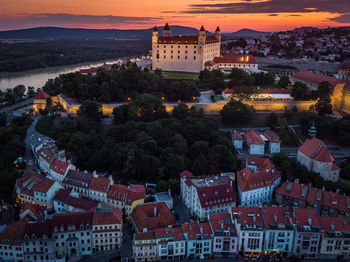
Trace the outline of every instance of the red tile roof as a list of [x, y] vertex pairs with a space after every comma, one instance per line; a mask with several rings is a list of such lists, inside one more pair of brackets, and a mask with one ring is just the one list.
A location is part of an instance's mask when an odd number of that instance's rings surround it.
[[50, 97], [47, 93], [42, 90], [37, 91], [39, 92], [34, 96], [35, 101], [37, 99], [46, 99]]
[[158, 203], [151, 203], [141, 204], [135, 207], [133, 211], [131, 216], [134, 223], [138, 231], [138, 232], [142, 232], [145, 227], [148, 230], [153, 230], [157, 228], [165, 227], [166, 226], [175, 224], [174, 217], [170, 210], [164, 202], [160, 202]]
[[154, 232], [156, 238], [163, 237], [170, 237], [174, 236], [174, 233], [172, 228], [170, 227], [167, 227], [163, 228], [155, 229]]
[[44, 147], [39, 150], [38, 150], [36, 154], [37, 158], [41, 158], [42, 159], [48, 163], [50, 164], [53, 161], [55, 154], [51, 151], [46, 148], [45, 149]]
[[68, 184], [69, 185], [87, 189], [89, 186], [93, 176], [91, 173], [84, 171], [74, 170], [70, 169], [67, 174], [63, 182], [64, 184]]
[[197, 223], [198, 222], [192, 221], [191, 222], [187, 222], [182, 225], [183, 229], [183, 232], [187, 234], [189, 240], [190, 239], [196, 239], [201, 235], [199, 227]]
[[292, 219], [291, 221], [292, 214], [292, 210], [288, 207], [279, 207], [263, 206], [262, 208], [264, 220], [266, 227], [267, 228], [271, 228], [273, 224], [274, 225], [281, 224], [289, 226], [292, 226]]
[[350, 67], [350, 63], [344, 63], [340, 65], [339, 68], [340, 69], [348, 69], [349, 71]]
[[232, 53], [230, 54], [224, 54], [224, 55], [219, 57], [215, 57], [213, 61], [218, 64], [219, 63], [236, 63], [251, 64], [255, 64], [257, 63], [255, 57], [252, 55], [232, 54]]
[[4, 231], [0, 233], [0, 244], [7, 245], [18, 246], [22, 246], [24, 228], [26, 223], [30, 221], [32, 221], [29, 216], [26, 216], [5, 229]]
[[[158, 44], [198, 44], [198, 36], [159, 36], [158, 39]], [[218, 42], [217, 38], [214, 36], [206, 36], [206, 44]]]
[[181, 178], [185, 178], [183, 177], [189, 178], [193, 178], [194, 176], [192, 173], [187, 170], [182, 171], [179, 175], [180, 177]]
[[118, 184], [114, 184], [115, 185], [111, 185], [109, 188], [107, 195], [108, 198], [111, 199], [124, 202], [126, 201], [127, 191], [128, 193], [128, 188], [126, 185]]
[[34, 196], [34, 191], [46, 193], [52, 186], [55, 182], [55, 181], [39, 175], [35, 171], [30, 169], [26, 172], [24, 176], [16, 180], [16, 187], [20, 189], [21, 193], [31, 196]]
[[328, 149], [322, 141], [315, 137], [306, 140], [302, 146], [298, 148], [298, 152], [299, 151], [309, 157], [318, 161], [325, 162], [333, 162], [334, 160]]
[[234, 92], [234, 90], [232, 89], [227, 88], [223, 90], [224, 94], [233, 94]]
[[42, 205], [29, 203], [25, 203], [21, 209], [20, 211], [20, 215], [29, 210], [32, 215], [32, 218], [37, 220], [43, 216], [44, 212], [47, 208], [47, 207]]
[[231, 133], [232, 135], [232, 139], [235, 140], [244, 140], [242, 135], [238, 132], [235, 130]]
[[[200, 187], [196, 187], [199, 200], [202, 208], [208, 208], [208, 207], [220, 205], [229, 203], [233, 203], [237, 201], [237, 197], [235, 187], [235, 183], [231, 183], [231, 179], [228, 177], [222, 177], [220, 178], [222, 183], [218, 184]], [[205, 178], [210, 181], [210, 176], [209, 178]]]
[[306, 226], [310, 225], [309, 222], [309, 218], [311, 218], [311, 225], [314, 226], [321, 226], [321, 223], [319, 218], [315, 209], [303, 208], [295, 208], [295, 212], [294, 223], [295, 223], [299, 226]]
[[134, 201], [146, 198], [146, 190], [144, 185], [129, 185], [128, 188], [127, 194], [127, 198], [126, 205], [132, 205], [132, 204]]
[[147, 231], [149, 232], [144, 232], [136, 233], [135, 235], [135, 239], [136, 241], [143, 240], [155, 240], [155, 236], [153, 231]]
[[53, 226], [57, 228], [59, 231], [62, 226], [65, 230], [70, 230], [67, 228], [74, 225], [76, 229], [80, 229], [82, 226], [85, 230], [87, 227], [85, 226], [89, 225], [90, 230], [92, 227], [93, 216], [93, 212], [87, 211], [89, 212], [77, 212], [67, 213], [55, 214], [53, 218]]
[[247, 160], [247, 165], [257, 166], [258, 170], [259, 171], [255, 172], [247, 166], [237, 173], [237, 182], [239, 187], [242, 192], [273, 185], [277, 179], [281, 178], [281, 173], [275, 168], [270, 159], [266, 158], [250, 157]]
[[112, 207], [108, 207], [107, 209], [101, 209], [103, 210], [96, 209], [96, 210], [93, 217], [93, 225], [109, 225], [122, 224], [122, 219], [123, 213], [119, 210], [116, 209]]
[[206, 239], [210, 238], [210, 240], [213, 236], [213, 232], [209, 223], [210, 222], [201, 222], [203, 223], [199, 223], [199, 226], [198, 224], [201, 233], [202, 239]]
[[263, 134], [269, 141], [270, 142], [276, 143], [280, 143], [280, 137], [275, 133], [269, 129], [265, 130]]
[[265, 144], [264, 140], [263, 140], [257, 132], [253, 130], [248, 131], [245, 135], [244, 135], [248, 145], [253, 144]]
[[56, 158], [52, 161], [52, 162], [50, 166], [50, 170], [59, 174], [63, 176], [64, 176], [69, 165], [69, 163], [62, 161]]
[[78, 71], [82, 74], [97, 73], [98, 69], [97, 71], [97, 68], [91, 68], [87, 69], [81, 69]]
[[109, 185], [109, 179], [104, 177], [92, 177], [91, 182], [90, 180], [89, 190], [98, 191], [100, 192], [107, 193]]
[[93, 210], [98, 206], [99, 202], [95, 200], [79, 197], [70, 196], [64, 203], [75, 208], [82, 209], [86, 211]]
[[[261, 208], [253, 207], [233, 207], [232, 210], [232, 214], [235, 219], [236, 217], [237, 222], [241, 224], [258, 225], [264, 226], [264, 222], [263, 215], [260, 209]], [[255, 216], [255, 220], [254, 222], [254, 218]]]
[[181, 240], [185, 239], [183, 230], [181, 226], [177, 226], [179, 227], [174, 227], [173, 229], [174, 235], [174, 239], [177, 240]]
[[330, 232], [341, 231], [345, 232], [350, 233], [350, 225], [348, 220], [344, 217], [327, 217], [323, 216], [321, 217], [320, 217], [322, 228], [323, 231], [324, 229], [324, 235], [327, 236]]
[[72, 188], [66, 188], [64, 189], [60, 189], [56, 194], [54, 198], [54, 200], [55, 200], [59, 201], [64, 202], [68, 199], [72, 191]]
[[37, 222], [31, 223], [27, 223], [24, 228], [24, 232], [23, 233], [24, 237], [28, 237], [30, 239], [43, 238], [45, 235], [49, 240], [52, 236], [52, 220], [48, 220], [46, 221]]
[[235, 228], [235, 227], [232, 221], [231, 216], [230, 214], [211, 214], [210, 217], [210, 224], [211, 224], [214, 231], [214, 232], [218, 230], [227, 230], [236, 231]]
[[333, 87], [340, 83], [344, 83], [347, 81], [339, 79], [338, 79], [334, 77], [327, 76], [319, 74], [316, 74], [312, 72], [306, 71], [297, 71], [292, 77], [297, 80], [309, 82], [311, 82], [318, 85], [319, 84], [324, 81], [328, 81], [332, 87]]

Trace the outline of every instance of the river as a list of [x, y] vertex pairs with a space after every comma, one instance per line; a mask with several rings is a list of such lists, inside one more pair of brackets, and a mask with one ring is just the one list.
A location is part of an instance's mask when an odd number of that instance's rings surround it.
[[109, 60], [90, 62], [86, 62], [78, 64], [68, 65], [64, 66], [52, 67], [38, 69], [26, 71], [16, 72], [10, 73], [0, 74], [0, 90], [4, 90], [7, 88], [13, 88], [18, 85], [32, 86], [36, 88], [42, 88], [48, 79], [52, 78], [53, 79], [61, 74], [78, 71], [80, 69], [84, 68], [97, 67], [103, 65], [104, 63], [111, 64], [117, 62], [118, 58]]

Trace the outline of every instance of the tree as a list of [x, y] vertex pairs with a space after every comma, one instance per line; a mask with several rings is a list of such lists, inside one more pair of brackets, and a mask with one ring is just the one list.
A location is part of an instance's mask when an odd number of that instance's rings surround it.
[[15, 94], [17, 99], [20, 98], [22, 98], [24, 96], [26, 89], [24, 85], [17, 85], [13, 90]]
[[211, 82], [211, 86], [210, 84], [211, 89], [216, 93], [214, 94], [221, 94], [222, 91], [225, 87], [225, 83], [223, 78], [214, 78]]
[[35, 88], [32, 86], [28, 86], [27, 90], [27, 94], [31, 97], [35, 95]]
[[331, 98], [327, 97], [326, 97], [322, 99], [320, 98], [315, 105], [315, 108], [320, 116], [324, 116], [326, 114], [332, 114], [332, 109]]
[[162, 102], [159, 98], [148, 94], [144, 94], [136, 97], [134, 101], [130, 103], [131, 109], [132, 111], [136, 109], [137, 114], [140, 118], [142, 120], [147, 122], [156, 120], [160, 118], [168, 117], [168, 114], [165, 107]]
[[220, 114], [222, 118], [223, 121], [229, 123], [248, 122], [254, 117], [255, 113], [255, 109], [251, 106], [245, 104], [239, 101], [232, 100], [225, 105], [221, 111], [220, 109]]
[[323, 100], [325, 98], [329, 98], [331, 93], [330, 83], [328, 81], [325, 81], [321, 82], [318, 86], [318, 97]]
[[13, 90], [13, 89], [8, 88], [4, 93], [4, 98], [5, 102], [10, 103], [8, 104], [12, 104], [15, 103], [17, 98], [16, 94]]
[[114, 123], [117, 124], [123, 124], [132, 119], [132, 116], [129, 105], [122, 105], [118, 107], [116, 107], [113, 109]]
[[187, 105], [183, 103], [180, 104], [176, 107], [174, 107], [172, 112], [172, 116], [181, 120], [185, 120], [184, 119], [189, 116], [189, 109]]
[[284, 178], [287, 178], [287, 175], [291, 167], [290, 161], [288, 157], [285, 153], [281, 152], [282, 153], [276, 153], [272, 155], [271, 159], [272, 161], [279, 171], [281, 171]]
[[237, 160], [236, 158], [230, 150], [229, 148], [223, 145], [215, 145], [209, 150], [208, 157], [208, 161], [209, 165], [210, 173], [214, 174], [218, 174], [222, 172], [230, 172], [235, 171], [238, 169]]
[[102, 105], [98, 102], [97, 101], [85, 100], [80, 106], [78, 110], [78, 114], [81, 116], [86, 117], [93, 120], [97, 121], [101, 120], [103, 114], [102, 111]]
[[275, 113], [270, 113], [267, 117], [265, 121], [265, 124], [271, 128], [271, 129], [275, 129], [276, 127], [280, 125], [280, 123], [278, 115]]
[[302, 100], [306, 98], [307, 89], [308, 89], [306, 85], [305, 84], [300, 82], [296, 82], [293, 86], [291, 91], [291, 95], [294, 99], [295, 100]]
[[7, 121], [7, 117], [6, 113], [0, 113], [0, 127], [2, 127], [6, 125]]
[[278, 83], [277, 83], [280, 88], [284, 88], [288, 87], [291, 83], [288, 76], [283, 76], [279, 79]]

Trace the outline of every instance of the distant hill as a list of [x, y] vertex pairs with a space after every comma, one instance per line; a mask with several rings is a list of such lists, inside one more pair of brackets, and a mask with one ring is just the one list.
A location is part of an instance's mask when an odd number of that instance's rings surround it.
[[[115, 29], [91, 29], [71, 28], [49, 27], [36, 27], [38, 28], [33, 28], [17, 30], [4, 31], [0, 31], [0, 39], [25, 39], [48, 40], [62, 40], [67, 39], [71, 40], [86, 39], [150, 39], [152, 35], [152, 28], [146, 29], [123, 30]], [[191, 35], [199, 33], [196, 28], [181, 26], [171, 26], [172, 33], [175, 35]], [[161, 35], [162, 31], [162, 26], [158, 27]]]
[[232, 33], [223, 33], [223, 37], [226, 39], [233, 38], [239, 38], [244, 37], [242, 38], [249, 37], [260, 37], [265, 36], [271, 33], [269, 32], [265, 32], [248, 29], [241, 29], [237, 31]]

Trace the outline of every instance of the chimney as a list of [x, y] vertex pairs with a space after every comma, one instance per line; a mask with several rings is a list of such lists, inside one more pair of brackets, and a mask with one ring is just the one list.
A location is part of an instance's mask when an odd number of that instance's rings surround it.
[[171, 191], [172, 190], [168, 189], [168, 195], [171, 196]]
[[154, 217], [158, 216], [157, 215], [157, 208], [158, 207], [154, 206]]
[[331, 230], [334, 231], [335, 231], [335, 224], [333, 222], [331, 225]]
[[224, 224], [223, 220], [222, 222], [221, 220], [221, 230], [223, 230]]
[[97, 178], [98, 177], [95, 169], [92, 173], [94, 178]]
[[204, 227], [200, 226], [200, 233], [203, 234], [203, 228]]
[[277, 225], [277, 211], [274, 215], [274, 220]]
[[312, 217], [310, 215], [308, 219], [308, 223], [311, 227], [312, 221]]
[[256, 218], [254, 214], [253, 216], [253, 222], [255, 225], [256, 222]]

